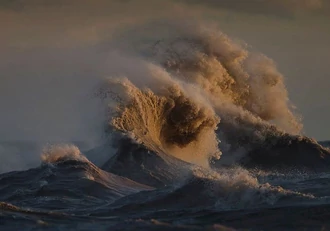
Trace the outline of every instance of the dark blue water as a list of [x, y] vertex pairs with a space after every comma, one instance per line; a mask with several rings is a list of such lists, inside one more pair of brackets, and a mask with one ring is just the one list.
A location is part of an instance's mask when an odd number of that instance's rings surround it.
[[[56, 157], [44, 158], [41, 166], [23, 171], [8, 172], [0, 175], [0, 230], [7, 230], [326, 230], [330, 229], [330, 173], [323, 169], [319, 172], [305, 168], [293, 167], [286, 171], [273, 169], [269, 170], [236, 165], [228, 166], [215, 165], [210, 168], [202, 168], [171, 157], [163, 158], [142, 148], [129, 154], [117, 153], [109, 153], [109, 161], [102, 166], [96, 166], [71, 146], [67, 146], [64, 155], [60, 154]], [[85, 155], [94, 155], [101, 149], [93, 149]]]

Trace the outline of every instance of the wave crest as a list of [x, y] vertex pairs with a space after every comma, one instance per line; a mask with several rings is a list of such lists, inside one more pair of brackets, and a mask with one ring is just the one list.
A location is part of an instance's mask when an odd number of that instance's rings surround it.
[[128, 73], [125, 78], [109, 79], [100, 89], [98, 96], [109, 99], [110, 125], [155, 152], [169, 154], [189, 162], [207, 166], [209, 161], [212, 157], [220, 158], [219, 140], [223, 141], [220, 148], [227, 153], [235, 153], [242, 150], [246, 153], [263, 144], [266, 139], [280, 137], [286, 134], [299, 135], [302, 127], [299, 117], [295, 115], [294, 108], [289, 100], [283, 77], [279, 72], [272, 60], [263, 55], [250, 52], [245, 46], [235, 42], [216, 28], [203, 25], [186, 26], [169, 24], [165, 27], [174, 33], [159, 39], [148, 39], [148, 44], [141, 45], [137, 44], [139, 50], [142, 46], [144, 51], [138, 50], [138, 61], [133, 65], [137, 72], [124, 70], [123, 73]]
[[186, 31], [180, 37], [158, 40], [151, 48], [152, 56], [158, 61], [171, 73], [183, 80], [196, 84], [204, 90], [208, 97], [214, 105], [215, 109], [221, 118], [235, 113], [237, 117], [242, 117], [247, 115], [255, 118], [245, 118], [254, 121], [268, 121], [277, 125], [279, 129], [290, 133], [299, 134], [302, 128], [299, 117], [296, 116], [293, 111], [294, 108], [289, 101], [288, 96], [283, 77], [279, 72], [272, 60], [263, 55], [249, 52], [243, 45], [238, 44], [231, 40], [228, 36], [213, 28], [207, 27], [197, 27], [197, 29]]
[[49, 145], [43, 148], [41, 159], [43, 163], [55, 163], [68, 160], [76, 160], [84, 162], [89, 162], [86, 157], [83, 156], [80, 151], [79, 148], [74, 145], [70, 144], [65, 144], [61, 145]]
[[[102, 94], [110, 97], [114, 95], [114, 91], [116, 91], [116, 97], [111, 98], [119, 103], [116, 108], [116, 115], [112, 114], [110, 118], [110, 125], [120, 131], [125, 133], [138, 142], [143, 144], [148, 148], [158, 153], [166, 153], [189, 162], [207, 166], [210, 158], [214, 157], [219, 159], [218, 141], [216, 137], [215, 131], [219, 122], [219, 118], [214, 112], [212, 108], [195, 100], [187, 94], [187, 88], [180, 86], [179, 82], [163, 87], [160, 93], [156, 94], [150, 88], [142, 90], [138, 88], [131, 82], [127, 79], [111, 79], [107, 81], [107, 87], [102, 89]], [[123, 89], [120, 93], [118, 89]]]

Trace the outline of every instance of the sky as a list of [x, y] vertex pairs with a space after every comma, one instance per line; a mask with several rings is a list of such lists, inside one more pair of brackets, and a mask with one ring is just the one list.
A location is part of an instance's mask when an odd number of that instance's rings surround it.
[[[199, 19], [216, 25], [233, 39], [248, 44], [250, 50], [262, 53], [274, 60], [285, 79], [290, 98], [303, 120], [305, 134], [318, 140], [330, 140], [330, 104], [329, 97], [330, 75], [328, 70], [330, 66], [330, 2], [326, 0], [202, 0], [107, 0], [68, 0], [50, 1], [32, 0], [28, 1], [18, 0], [0, 1], [0, 109], [0, 139], [5, 140], [25, 139], [32, 140], [71, 140], [98, 139], [102, 126], [97, 104], [90, 95], [97, 83], [95, 79], [115, 72], [111, 67], [118, 66], [120, 62], [113, 64], [111, 49], [114, 45], [112, 41], [118, 32], [149, 22], [157, 20], [194, 20]], [[138, 33], [154, 33], [141, 29]], [[108, 65], [111, 59], [112, 65]]]

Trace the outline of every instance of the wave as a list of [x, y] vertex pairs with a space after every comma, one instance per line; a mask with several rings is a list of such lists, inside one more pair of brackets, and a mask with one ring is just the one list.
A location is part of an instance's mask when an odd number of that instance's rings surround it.
[[[299, 211], [303, 206], [329, 204], [328, 174], [301, 175], [299, 171], [329, 171], [330, 159], [330, 149], [325, 148], [312, 139], [302, 136], [302, 126], [301, 121], [289, 99], [284, 80], [272, 60], [263, 55], [251, 52], [246, 45], [235, 42], [216, 28], [206, 25], [187, 23], [181, 24], [163, 23], [158, 29], [165, 31], [166, 36], [156, 34], [148, 39], [134, 37], [137, 47], [124, 55], [132, 56], [111, 72], [117, 72], [98, 85], [95, 94], [105, 105], [107, 118], [105, 124], [108, 139], [104, 145], [90, 150], [84, 156], [78, 147], [69, 144], [45, 146], [41, 154], [41, 166], [24, 171], [0, 174], [0, 209], [4, 211], [7, 223], [13, 223], [16, 214], [21, 214], [20, 219], [31, 219], [35, 224], [35, 217], [41, 217], [51, 224], [73, 222], [76, 230], [78, 223], [84, 230], [87, 222], [91, 226], [111, 223], [111, 228], [118, 230], [127, 228], [127, 222], [136, 225], [135, 219], [170, 221], [170, 226], [162, 224], [164, 230], [170, 227], [177, 228], [175, 224], [195, 224], [202, 216], [206, 222], [212, 217], [221, 214], [221, 221], [229, 223], [242, 218], [243, 213], [250, 221], [264, 212], [283, 211], [278, 208], [298, 207], [293, 211]], [[264, 224], [265, 216], [260, 216], [258, 221]], [[285, 173], [298, 169], [289, 176]], [[63, 220], [54, 222], [56, 216]], [[0, 155], [8, 150], [3, 148]], [[288, 215], [292, 210], [283, 214]], [[158, 225], [158, 221], [151, 220]]]
[[[159, 81], [157, 88], [160, 84], [162, 89], [153, 89], [159, 93], [157, 94], [150, 89], [142, 90], [136, 87], [132, 82], [125, 78], [121, 79], [109, 79], [106, 86], [101, 89], [99, 93], [107, 98], [112, 97], [113, 103], [118, 103], [115, 114], [112, 110], [109, 122], [112, 127], [124, 133], [137, 143], [141, 143], [149, 149], [161, 155], [164, 154], [171, 155], [191, 163], [207, 166], [209, 162], [210, 158], [219, 158], [218, 142], [215, 131], [219, 121], [218, 117], [202, 96], [197, 94], [193, 95], [194, 86], [182, 82], [176, 81], [172, 77], [161, 71], [159, 67], [149, 66], [151, 75], [158, 74]], [[159, 74], [164, 74], [165, 81], [159, 78]]]
[[306, 137], [300, 136], [293, 137], [288, 135], [283, 135], [279, 137], [269, 137], [264, 143], [254, 147], [249, 153], [249, 154], [240, 160], [240, 163], [246, 167], [256, 167], [264, 169], [273, 170], [275, 169], [283, 171], [290, 171], [293, 169], [297, 169], [316, 172], [325, 171], [329, 171], [330, 161], [330, 150], [322, 146], [312, 139]]
[[160, 65], [177, 78], [197, 85], [205, 94], [212, 107], [221, 120], [218, 131], [218, 135], [223, 144], [224, 152], [228, 148], [232, 153], [235, 149], [243, 147], [248, 150], [251, 145], [263, 143], [268, 135], [280, 136], [286, 133], [295, 135], [300, 134], [302, 127], [299, 116], [295, 116], [294, 107], [289, 100], [283, 77], [276, 68], [272, 60], [263, 55], [250, 52], [242, 45], [235, 43], [227, 36], [216, 29], [197, 25], [195, 29], [187, 31], [175, 38], [158, 40], [152, 48], [154, 59], [159, 60]]
[[191, 173], [191, 169], [192, 165], [171, 156], [165, 156], [161, 157], [156, 153], [149, 150], [141, 144], [133, 143], [129, 138], [122, 138], [118, 140], [115, 148], [117, 149], [114, 156], [109, 159], [101, 168], [107, 171], [131, 179], [137, 182], [157, 188], [159, 188], [174, 185], [185, 180]]
[[[37, 168], [33, 168], [26, 171], [16, 172], [11, 172], [0, 175], [0, 195], [0, 201], [4, 201], [22, 206], [34, 204], [35, 207], [58, 210], [69, 209], [73, 204], [77, 207], [86, 207], [86, 205], [102, 203], [109, 203], [122, 197], [145, 190], [152, 190], [153, 188], [116, 175], [102, 170], [90, 162], [87, 158], [82, 155], [77, 147], [73, 145], [53, 145], [45, 148], [42, 158], [43, 162], [41, 166]], [[81, 198], [80, 205], [75, 202], [77, 198]]]
[[330, 141], [323, 141], [319, 142], [319, 144], [326, 148], [330, 148]]
[[[244, 45], [236, 43], [216, 28], [198, 24], [193, 26], [189, 24], [185, 26], [169, 24], [166, 29], [176, 32], [164, 38], [148, 39], [146, 45], [144, 39], [136, 50], [138, 71], [123, 71], [124, 77], [109, 78], [98, 88], [96, 95], [106, 102], [108, 107], [108, 133], [121, 132], [125, 136], [160, 156], [172, 156], [193, 164], [208, 167], [211, 162], [251, 165], [258, 166], [262, 165], [269, 166], [271, 161], [264, 160], [278, 151], [284, 153], [273, 158], [273, 165], [307, 166], [310, 160], [322, 162], [322, 159], [329, 159], [330, 153], [313, 142], [301, 136], [302, 126], [300, 117], [296, 115], [295, 108], [289, 100], [283, 77], [276, 68], [272, 60], [263, 55], [250, 52]], [[296, 148], [293, 144], [307, 148], [315, 158], [304, 158], [308, 153]], [[285, 160], [286, 152], [296, 152]], [[328, 165], [328, 160], [320, 165]]]
[[[148, 217], [154, 217], [161, 216], [162, 213], [173, 213], [184, 210], [184, 212], [191, 213], [204, 210], [229, 211], [249, 209], [256, 209], [286, 205], [284, 206], [306, 203], [319, 203], [319, 199], [311, 194], [298, 192], [286, 189], [279, 186], [273, 186], [268, 183], [259, 183], [257, 178], [242, 168], [233, 168], [220, 172], [212, 171], [197, 167], [192, 170], [192, 174], [179, 184], [173, 185], [171, 187], [159, 188], [152, 191], [145, 191], [125, 197], [114, 202], [111, 206], [111, 211], [108, 206], [101, 208], [95, 215], [105, 214], [110, 215], [126, 214], [133, 211]], [[195, 199], [198, 195], [198, 200]]]

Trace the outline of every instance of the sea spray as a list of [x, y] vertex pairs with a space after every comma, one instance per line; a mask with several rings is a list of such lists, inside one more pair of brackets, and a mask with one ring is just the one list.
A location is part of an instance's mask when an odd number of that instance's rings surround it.
[[[116, 111], [109, 117], [109, 124], [156, 153], [163, 153], [174, 156], [185, 161], [203, 166], [207, 166], [211, 158], [219, 158], [218, 142], [215, 131], [219, 122], [219, 118], [207, 104], [202, 104], [197, 98], [202, 96], [193, 96], [189, 97], [189, 90], [188, 86], [180, 85], [180, 81], [164, 87], [160, 93], [156, 94], [149, 88], [143, 90], [139, 89], [127, 79], [110, 79], [105, 82], [107, 87], [103, 87], [101, 91], [103, 95], [110, 95], [111, 100], [117, 100], [120, 104], [112, 110]], [[111, 97], [114, 93], [115, 90], [118, 97]], [[120, 93], [118, 89], [123, 89]]]
[[[265, 140], [282, 136], [286, 134], [299, 135], [302, 128], [299, 117], [295, 115], [294, 107], [289, 100], [283, 77], [276, 68], [272, 60], [263, 55], [250, 52], [246, 47], [233, 41], [226, 35], [214, 27], [200, 24], [184, 23], [161, 25], [169, 31], [169, 35], [161, 39], [156, 38], [145, 40], [141, 38], [141, 46], [137, 46], [135, 57], [139, 60], [123, 68], [124, 77], [109, 77], [99, 89], [97, 95], [107, 101], [109, 107], [108, 121], [111, 128], [124, 133], [132, 139], [157, 153], [164, 153], [198, 165], [205, 166], [213, 159], [219, 159], [221, 153], [219, 146], [227, 153], [247, 152], [252, 149], [263, 144]], [[136, 67], [137, 73], [131, 70], [131, 66]]]

